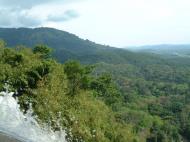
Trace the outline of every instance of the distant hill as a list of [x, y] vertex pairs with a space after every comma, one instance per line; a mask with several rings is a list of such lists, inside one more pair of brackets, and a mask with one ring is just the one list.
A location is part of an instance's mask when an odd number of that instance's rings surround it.
[[131, 51], [147, 53], [153, 53], [161, 55], [169, 55], [174, 57], [176, 56], [181, 57], [190, 58], [190, 44], [183, 44], [179, 45], [171, 44], [163, 44], [159, 45], [148, 45], [136, 47], [133, 47], [125, 48]]
[[6, 41], [8, 45], [9, 46], [24, 45], [29, 47], [33, 47], [37, 44], [45, 44], [52, 48], [54, 48], [54, 57], [55, 57], [61, 62], [63, 62], [69, 59], [74, 59], [79, 60], [83, 63], [95, 63], [102, 62], [114, 64], [133, 63], [131, 64], [137, 63], [141, 64], [142, 60], [144, 62], [156, 62], [159, 60], [155, 59], [154, 61], [155, 57], [145, 54], [141, 54], [135, 53], [121, 49], [116, 48], [108, 46], [97, 44], [88, 40], [84, 40], [73, 34], [63, 31], [51, 28], [37, 28], [33, 29], [27, 28], [0, 28], [0, 38]]

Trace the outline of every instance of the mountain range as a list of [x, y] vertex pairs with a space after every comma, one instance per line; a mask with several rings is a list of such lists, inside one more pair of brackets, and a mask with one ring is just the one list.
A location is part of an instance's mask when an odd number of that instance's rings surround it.
[[148, 45], [136, 47], [129, 47], [125, 48], [127, 49], [134, 52], [153, 53], [161, 55], [170, 55], [171, 57], [173, 56], [184, 57], [188, 57], [189, 59], [190, 55], [190, 44], [161, 44], [159, 45]]
[[91, 41], [82, 39], [75, 35], [67, 32], [51, 28], [37, 28], [33, 29], [27, 28], [0, 28], [0, 39], [3, 39], [7, 44], [10, 47], [18, 45], [22, 45], [33, 48], [35, 45], [40, 44], [44, 44], [54, 49], [53, 55], [58, 61], [63, 62], [64, 62], [70, 59], [73, 59], [81, 61], [83, 63], [97, 63], [102, 62], [114, 64], [136, 63], [140, 63], [145, 61], [149, 62], [151, 61], [156, 62], [158, 61], [156, 57], [151, 55], [147, 55], [146, 53], [136, 53], [123, 49], [116, 48], [104, 45], [97, 44]]

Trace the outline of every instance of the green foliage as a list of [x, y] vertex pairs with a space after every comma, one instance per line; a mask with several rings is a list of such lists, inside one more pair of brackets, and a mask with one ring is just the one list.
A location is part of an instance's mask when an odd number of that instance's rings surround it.
[[179, 142], [181, 141], [180, 137], [178, 133], [178, 130], [174, 127], [171, 125], [167, 123], [165, 123], [163, 124], [157, 121], [154, 121], [152, 126], [150, 130], [151, 131], [151, 135], [147, 140], [147, 142], [164, 142], [168, 141]]
[[[49, 123], [51, 120], [51, 127], [58, 131], [61, 128], [55, 122], [61, 118], [60, 123], [63, 128], [66, 128], [66, 132], [68, 132], [68, 141], [73, 141], [73, 142], [81, 140], [89, 142], [95, 141], [114, 142], [121, 142], [132, 141], [136, 137], [132, 130], [132, 126], [130, 125], [118, 123], [115, 119], [115, 115], [110, 106], [105, 104], [103, 100], [98, 98], [93, 95], [95, 91], [90, 88], [92, 80], [93, 81], [97, 79], [90, 74], [94, 66], [85, 66], [75, 61], [70, 61], [63, 65], [58, 63], [54, 60], [41, 58], [40, 54], [34, 54], [30, 49], [18, 47], [20, 48], [5, 48], [1, 51], [0, 70], [0, 87], [1, 91], [5, 82], [8, 82], [11, 86], [10, 90], [18, 92], [19, 101], [21, 108], [25, 113], [29, 106], [29, 102], [31, 103], [35, 114], [38, 116], [40, 124], [43, 123]], [[109, 87], [111, 82], [111, 78], [107, 76], [96, 78]], [[70, 87], [73, 82], [75, 86], [75, 80], [77, 83], [77, 91], [77, 95], [70, 94]], [[22, 55], [22, 58], [17, 58], [18, 55]], [[71, 129], [72, 135], [69, 134]]]
[[91, 81], [90, 88], [96, 91], [95, 95], [103, 100], [107, 105], [111, 105], [119, 101], [120, 98], [121, 100], [121, 95], [116, 86], [112, 80], [111, 75], [109, 74], [102, 74], [102, 75], [98, 77], [98, 78]]
[[49, 58], [52, 51], [52, 49], [45, 45], [38, 45], [34, 47], [33, 52], [36, 54], [40, 54], [41, 57], [47, 59], [45, 58]]
[[6, 46], [6, 42], [4, 40], [0, 39], [0, 49], [5, 47]]
[[[4, 44], [0, 44], [2, 48], [0, 48], [0, 88], [2, 89], [3, 84], [8, 81], [11, 86], [13, 91], [17, 90], [20, 96], [19, 98], [22, 109], [27, 109], [29, 105], [25, 102], [32, 102], [35, 113], [39, 116], [40, 122], [48, 122], [49, 120], [57, 120], [60, 111], [62, 120], [61, 124], [72, 131], [73, 135], [68, 135], [72, 141], [78, 141], [75, 139], [81, 139], [91, 142], [95, 141], [112, 142], [168, 142], [189, 141], [190, 125], [190, 67], [189, 58], [161, 56], [145, 53], [134, 53], [124, 50], [96, 44], [87, 40], [83, 40], [69, 33], [47, 28], [29, 29], [23, 29], [1, 30], [0, 37], [8, 41], [8, 46], [20, 44], [31, 46], [41, 43], [41, 46], [36, 46], [33, 51], [20, 46], [14, 49], [4, 48]], [[49, 59], [50, 55], [50, 50], [44, 44], [55, 48], [53, 55], [59, 62], [64, 62], [70, 59], [74, 59], [78, 60], [86, 65], [83, 65], [75, 61], [70, 61], [62, 65], [51, 59]], [[59, 129], [57, 125], [52, 121], [52, 128]], [[97, 63], [94, 71], [92, 66], [86, 64]]]
[[76, 61], [69, 61], [65, 63], [64, 68], [65, 74], [66, 74], [69, 81], [69, 94], [73, 96], [77, 94], [80, 88], [81, 89], [87, 89], [89, 86], [90, 80], [90, 76], [88, 75], [92, 72], [93, 66], [84, 66], [80, 65], [80, 63]]

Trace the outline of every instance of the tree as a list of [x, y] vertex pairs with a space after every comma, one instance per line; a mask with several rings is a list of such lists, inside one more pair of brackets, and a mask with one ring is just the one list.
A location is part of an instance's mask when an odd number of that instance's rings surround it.
[[107, 105], [111, 105], [115, 103], [120, 99], [121, 99], [121, 95], [119, 90], [117, 88], [115, 84], [112, 79], [111, 75], [106, 73], [103, 74], [96, 79], [95, 78], [92, 82], [91, 80], [91, 86], [90, 84], [91, 89], [95, 90], [98, 94], [97, 93], [98, 97], [99, 97], [103, 99]]
[[0, 48], [4, 48], [6, 46], [6, 42], [4, 40], [0, 39]]
[[17, 53], [13, 50], [10, 48], [7, 48], [3, 49], [3, 51], [1, 57], [2, 55], [2, 61], [12, 66], [12, 67], [16, 67], [18, 65], [23, 62], [24, 58], [24, 55], [21, 53]]
[[34, 47], [33, 52], [36, 54], [40, 54], [41, 57], [46, 59], [49, 58], [52, 51], [52, 49], [45, 45], [38, 45]]
[[90, 79], [89, 75], [92, 71], [94, 67], [95, 66], [82, 66], [79, 62], [75, 61], [70, 61], [66, 62], [64, 67], [64, 71], [66, 74], [69, 81], [70, 91], [69, 89], [69, 94], [74, 95], [76, 95], [79, 89], [87, 89], [89, 87]]

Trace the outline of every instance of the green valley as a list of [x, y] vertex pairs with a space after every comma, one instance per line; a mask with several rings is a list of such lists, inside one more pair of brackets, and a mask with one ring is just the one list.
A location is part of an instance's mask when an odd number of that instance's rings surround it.
[[60, 130], [56, 123], [60, 119], [61, 126], [66, 129], [67, 134], [67, 141], [72, 142], [82, 141], [91, 142], [186, 142], [190, 141], [190, 62], [188, 57], [174, 56], [169, 56], [165, 54], [158, 54], [150, 52], [135, 52], [103, 45], [97, 44], [88, 40], [84, 40], [72, 34], [55, 29], [45, 28], [28, 29], [28, 28], [11, 29], [1, 28], [0, 33], [1, 42], [0, 43], [0, 89], [3, 90], [4, 83], [9, 83], [11, 87], [11, 91], [18, 92], [15, 96], [19, 98], [20, 105], [25, 113], [29, 107], [29, 102], [31, 103], [35, 113], [38, 117], [38, 121], [42, 124], [51, 122], [51, 125], [54, 130]]

